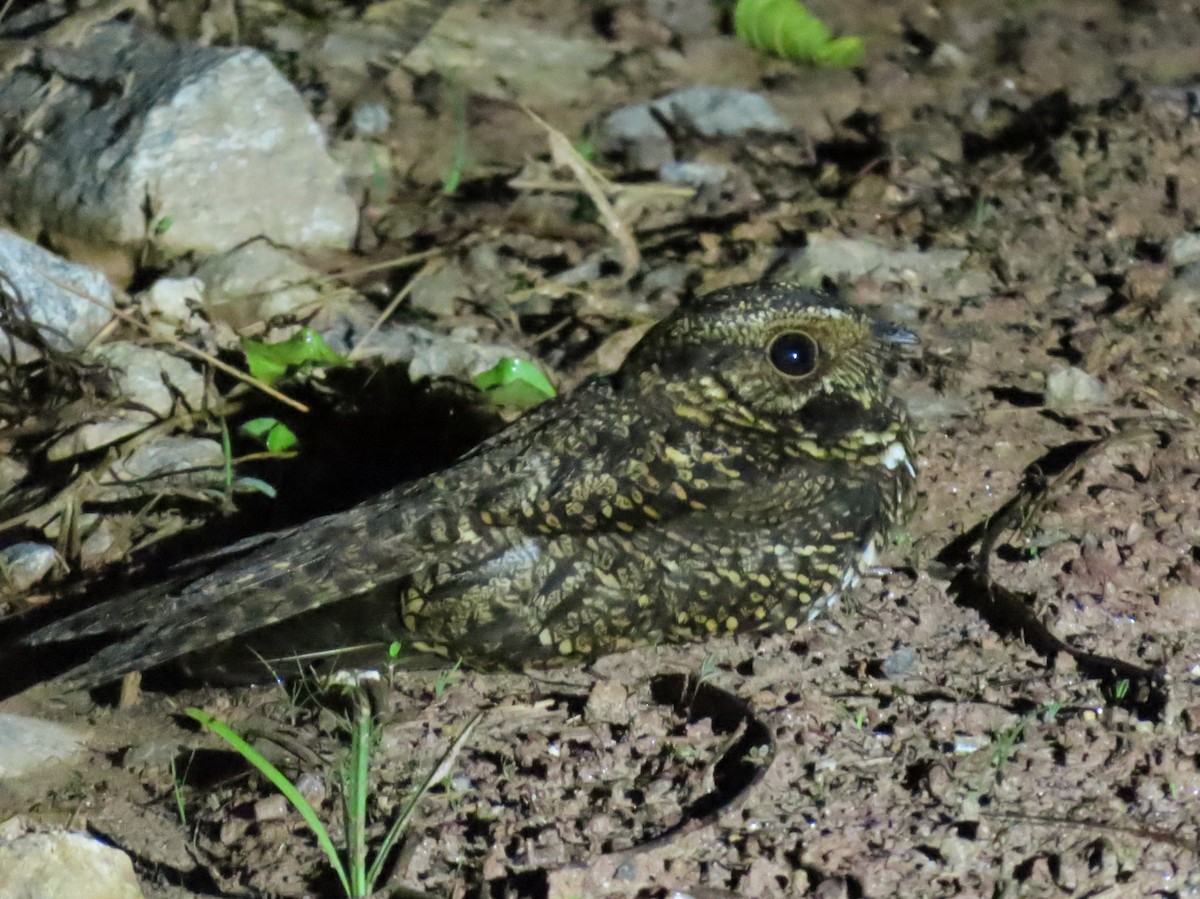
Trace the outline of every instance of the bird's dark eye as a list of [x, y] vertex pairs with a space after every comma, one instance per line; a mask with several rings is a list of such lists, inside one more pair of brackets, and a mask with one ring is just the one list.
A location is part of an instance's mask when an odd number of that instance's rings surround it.
[[804, 332], [786, 332], [774, 337], [768, 348], [768, 354], [771, 364], [785, 376], [798, 378], [809, 374], [816, 368], [818, 357], [818, 347], [814, 339]]

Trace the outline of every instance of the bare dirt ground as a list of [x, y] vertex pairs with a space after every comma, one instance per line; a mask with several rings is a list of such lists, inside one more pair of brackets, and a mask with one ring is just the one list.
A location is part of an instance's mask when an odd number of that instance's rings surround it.
[[[413, 165], [368, 212], [377, 226], [368, 255], [442, 244], [462, 256], [484, 245], [501, 260], [478, 294], [511, 295], [520, 275], [542, 298], [490, 319], [495, 330], [534, 349], [569, 382], [605, 364], [605, 339], [671, 307], [681, 292], [759, 277], [779, 248], [799, 248], [814, 235], [872, 238], [892, 248], [968, 250], [963, 267], [929, 280], [916, 273], [853, 278], [843, 290], [921, 334], [921, 350], [903, 363], [896, 381], [921, 430], [920, 508], [883, 558], [888, 567], [831, 616], [787, 637], [636, 650], [585, 669], [538, 675], [399, 673], [385, 695], [371, 815], [384, 823], [477, 711], [487, 710], [448, 779], [421, 802], [389, 881], [442, 896], [1200, 896], [1200, 466], [1195, 427], [1200, 398], [1200, 276], [1171, 255], [1172, 241], [1200, 224], [1200, 123], [1189, 117], [1183, 89], [1197, 73], [1200, 15], [1190, 3], [828, 3], [816, 9], [870, 43], [861, 71], [809, 70], [762, 58], [711, 28], [682, 38], [636, 3], [594, 6], [519, 0], [490, 7], [485, 16], [610, 43], [617, 50], [590, 106], [541, 104], [537, 112], [568, 134], [617, 105], [695, 82], [757, 89], [802, 130], [785, 136], [710, 143], [699, 152], [736, 170], [741, 186], [683, 206], [643, 210], [634, 225], [647, 271], [676, 275], [550, 296], [544, 278], [603, 251], [609, 238], [594, 221], [575, 217], [575, 196], [518, 192], [504, 186], [545, 139], [513, 104], [467, 94], [471, 164], [456, 198], [438, 197], [438, 165]], [[88, 725], [97, 744], [84, 765], [0, 793], [0, 820], [19, 813], [29, 824], [85, 826], [133, 854], [148, 895], [334, 896], [339, 890], [303, 822], [213, 738], [197, 733], [178, 712], [197, 704], [247, 730], [278, 732], [305, 752], [277, 754], [286, 771], [306, 781], [324, 815], [336, 821], [336, 771], [346, 745], [334, 715], [275, 686], [148, 693], [137, 707], [118, 710], [77, 696], [50, 705], [12, 699], [5, 707]], [[392, 134], [397, 151], [425, 160], [454, 133], [455, 103], [397, 68], [386, 85], [397, 96]], [[1063, 369], [1086, 371], [1105, 389], [1080, 403], [1060, 388]], [[990, 520], [995, 524], [985, 576], [976, 539]], [[1085, 656], [1038, 642], [1037, 621]], [[438, 326], [481, 317], [462, 307]]]

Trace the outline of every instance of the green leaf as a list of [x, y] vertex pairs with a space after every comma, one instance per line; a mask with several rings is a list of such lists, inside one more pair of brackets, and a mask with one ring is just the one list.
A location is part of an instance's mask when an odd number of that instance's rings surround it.
[[852, 67], [861, 63], [865, 50], [862, 39], [854, 36], [833, 38], [827, 26], [797, 0], [738, 0], [734, 13], [734, 29], [739, 38], [752, 47], [788, 59], [808, 64], [835, 67]]
[[527, 360], [505, 357], [492, 368], [474, 377], [474, 385], [486, 392], [490, 400], [498, 405], [511, 406], [524, 409], [533, 407], [556, 395], [555, 389], [538, 366]]
[[265, 437], [274, 426], [278, 424], [278, 420], [272, 417], [261, 417], [245, 421], [240, 427], [241, 432], [248, 436], [265, 442]]
[[863, 40], [856, 36], [845, 36], [830, 41], [817, 50], [814, 60], [818, 65], [833, 67], [851, 68], [861, 64], [865, 54], [865, 46]]
[[284, 423], [277, 423], [268, 434], [266, 442], [267, 449], [273, 453], [282, 453], [296, 446], [298, 441], [294, 433]]
[[347, 364], [348, 360], [331, 349], [318, 332], [308, 328], [303, 328], [286, 340], [270, 344], [249, 339], [242, 339], [242, 349], [246, 356], [249, 372], [255, 378], [269, 385], [273, 384], [290, 371], [298, 368]]
[[248, 436], [258, 440], [272, 453], [282, 453], [296, 446], [298, 440], [289, 427], [273, 417], [260, 417], [248, 421], [242, 424], [240, 430]]
[[271, 484], [256, 477], [244, 476], [235, 479], [231, 486], [236, 490], [244, 492], [259, 492], [271, 499], [275, 499], [277, 495], [277, 491]]

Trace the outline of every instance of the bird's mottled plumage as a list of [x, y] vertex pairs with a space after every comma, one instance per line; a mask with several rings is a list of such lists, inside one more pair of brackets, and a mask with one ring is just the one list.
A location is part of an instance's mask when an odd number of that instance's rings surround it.
[[903, 410], [890, 396], [884, 362], [892, 332], [827, 296], [794, 287], [753, 285], [720, 290], [691, 302], [650, 330], [615, 375], [587, 382], [568, 396], [540, 406], [439, 474], [396, 488], [352, 509], [259, 539], [247, 552], [173, 591], [115, 600], [35, 633], [35, 643], [114, 631], [128, 634], [65, 677], [73, 685], [97, 684], [130, 670], [143, 669], [237, 638], [271, 654], [299, 636], [298, 645], [399, 639], [405, 647], [479, 665], [513, 667], [586, 657], [645, 643], [690, 641], [713, 635], [794, 628], [826, 606], [872, 561], [875, 539], [901, 516], [913, 483], [911, 435]]

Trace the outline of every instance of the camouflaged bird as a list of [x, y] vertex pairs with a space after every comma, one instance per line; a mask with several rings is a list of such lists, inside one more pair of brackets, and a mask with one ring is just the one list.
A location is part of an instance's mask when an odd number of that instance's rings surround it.
[[902, 407], [889, 393], [885, 364], [890, 344], [910, 341], [911, 333], [879, 324], [827, 295], [791, 287], [754, 285], [718, 290], [685, 306], [649, 330], [615, 375], [594, 379], [523, 417], [442, 472], [396, 488], [354, 508], [233, 547], [243, 554], [174, 590], [118, 599], [68, 618], [31, 636], [34, 643], [115, 632], [128, 635], [64, 676], [70, 686], [88, 686], [185, 656], [211, 661], [211, 648], [235, 638], [240, 658], [375, 641], [478, 666], [516, 668], [591, 657], [640, 644], [692, 641], [720, 634], [791, 630], [829, 605], [874, 561], [877, 538], [904, 514], [915, 479], [911, 433]]

